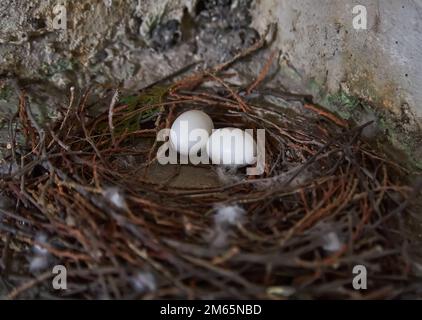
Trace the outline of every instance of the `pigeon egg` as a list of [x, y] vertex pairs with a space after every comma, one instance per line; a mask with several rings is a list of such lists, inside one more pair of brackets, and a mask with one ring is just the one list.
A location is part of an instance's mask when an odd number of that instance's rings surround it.
[[199, 110], [191, 110], [183, 113], [175, 120], [171, 128], [170, 135], [170, 143], [174, 150], [185, 156], [196, 153], [206, 147], [207, 141], [214, 127], [212, 120], [207, 114]]
[[207, 147], [207, 153], [213, 164], [243, 166], [253, 164], [256, 162], [256, 144], [251, 134], [238, 128], [223, 128], [214, 131], [208, 140]]

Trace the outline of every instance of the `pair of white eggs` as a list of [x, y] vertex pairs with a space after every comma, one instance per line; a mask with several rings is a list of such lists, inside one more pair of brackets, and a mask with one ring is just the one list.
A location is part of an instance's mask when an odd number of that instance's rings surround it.
[[191, 110], [183, 113], [175, 120], [171, 128], [170, 135], [170, 143], [173, 149], [183, 156], [188, 156], [197, 155], [199, 150], [205, 150], [212, 164], [228, 165], [243, 166], [252, 164], [256, 162], [256, 144], [251, 134], [238, 128], [234, 128], [230, 127], [214, 130], [214, 125], [212, 120], [205, 112], [198, 110]]

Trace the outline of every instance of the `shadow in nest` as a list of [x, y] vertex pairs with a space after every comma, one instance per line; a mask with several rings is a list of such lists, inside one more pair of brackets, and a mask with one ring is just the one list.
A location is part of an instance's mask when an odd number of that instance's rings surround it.
[[[355, 127], [313, 104], [304, 104], [304, 112], [288, 112], [265, 103], [257, 106], [248, 99], [265, 76], [266, 70], [247, 88], [235, 88], [226, 84], [225, 65], [189, 76], [173, 84], [153, 86], [134, 96], [120, 98], [116, 90], [107, 111], [94, 117], [86, 103], [89, 90], [79, 99], [75, 99], [73, 91], [68, 108], [59, 120], [41, 127], [31, 113], [27, 98], [22, 94], [16, 129], [26, 136], [27, 145], [11, 149], [19, 169], [2, 175], [1, 186], [8, 195], [17, 201], [17, 207], [0, 210], [3, 258], [2, 275], [10, 289], [7, 298], [33, 297], [90, 298], [233, 298], [237, 299], [380, 298], [416, 297], [420, 293], [421, 283], [410, 258], [414, 245], [406, 235], [406, 217], [412, 214], [412, 200], [418, 192], [407, 184], [407, 169], [389, 160], [360, 137], [365, 126]], [[159, 130], [170, 127], [173, 120], [187, 107], [205, 110], [219, 126], [234, 126], [242, 128], [266, 129], [265, 170], [261, 176], [248, 176], [242, 171], [229, 170], [210, 165], [162, 166], [156, 163], [156, 153], [160, 143], [155, 140]], [[68, 290], [56, 291], [51, 288], [51, 265], [63, 264], [68, 270]], [[353, 267], [363, 265], [367, 268], [368, 290], [360, 291], [353, 289]], [[33, 262], [34, 257], [44, 257], [46, 261], [42, 266]], [[22, 266], [14, 271], [11, 259]]]

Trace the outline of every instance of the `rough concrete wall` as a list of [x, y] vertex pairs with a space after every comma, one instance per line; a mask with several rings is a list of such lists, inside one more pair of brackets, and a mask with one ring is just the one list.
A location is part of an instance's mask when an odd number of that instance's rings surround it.
[[[62, 0], [1, 0], [0, 5], [0, 76], [17, 76], [21, 79], [45, 81], [49, 80], [54, 86], [62, 89], [68, 87], [70, 83], [84, 85], [91, 82], [108, 83], [120, 83], [130, 88], [141, 87], [192, 61], [204, 58], [204, 53], [209, 50], [207, 58], [214, 56], [225, 58], [222, 47], [242, 47], [237, 38], [224, 39], [218, 34], [211, 40], [206, 37], [208, 32], [196, 30], [196, 34], [180, 31], [183, 37], [178, 46], [169, 46], [159, 52], [151, 50], [145, 34], [147, 21], [162, 14], [164, 22], [171, 19], [184, 20], [184, 15], [194, 19], [197, 0], [140, 0], [136, 1], [108, 0], [66, 1]], [[397, 1], [393, 0], [364, 0], [357, 2], [345, 0], [328, 1], [324, 0], [256, 0], [253, 4], [253, 26], [262, 32], [271, 21], [279, 25], [276, 45], [282, 49], [286, 60], [296, 71], [287, 70], [286, 86], [301, 91], [304, 87], [318, 97], [327, 92], [336, 92], [341, 88], [385, 107], [397, 114], [410, 111], [422, 119], [422, 71], [422, 0]], [[62, 1], [66, 4], [68, 20], [66, 38], [52, 27], [54, 16], [53, 7]], [[354, 30], [352, 26], [352, 8], [357, 4], [365, 5], [368, 10], [368, 30]], [[155, 42], [165, 42], [172, 31], [164, 28]], [[240, 0], [234, 1], [215, 0], [209, 2], [215, 4], [245, 2]], [[194, 41], [199, 36], [203, 42]], [[236, 22], [243, 21], [241, 15]]]
[[[287, 87], [300, 88], [307, 87], [310, 92], [320, 96], [328, 92], [336, 92], [341, 89], [364, 98], [376, 104], [387, 108], [399, 116], [403, 113], [412, 113], [422, 119], [422, 71], [422, 1], [418, 0], [401, 1], [391, 0], [362, 0], [358, 1], [340, 0], [333, 1], [319, 0], [259, 0], [255, 2], [254, 17], [254, 24], [261, 31], [270, 20], [278, 23], [277, 46], [283, 50], [284, 56], [298, 72], [286, 72], [285, 82]], [[366, 6], [368, 14], [368, 30], [355, 30], [352, 23], [354, 15], [351, 9], [358, 4]]]
[[[257, 39], [257, 29], [261, 34], [272, 21], [278, 24], [277, 38], [272, 47], [282, 49], [281, 72], [274, 82], [299, 93], [311, 93], [322, 105], [327, 105], [330, 96], [341, 90], [353, 96], [361, 97], [389, 112], [397, 119], [394, 130], [400, 133], [399, 144], [409, 144], [409, 152], [422, 159], [422, 136], [420, 128], [422, 121], [422, 81], [422, 0], [397, 1], [393, 0], [328, 1], [324, 0], [252, 0], [252, 18], [247, 11], [250, 0], [88, 0], [82, 1], [60, 0], [0, 0], [0, 130], [2, 125], [1, 114], [16, 104], [7, 81], [14, 78], [30, 92], [33, 107], [63, 104], [63, 93], [67, 93], [71, 85], [81, 88], [97, 83], [113, 88], [118, 84], [128, 89], [137, 90], [195, 61], [203, 61], [209, 65], [225, 60]], [[368, 8], [368, 30], [354, 30], [352, 24], [352, 7], [359, 3]], [[67, 9], [68, 25], [65, 35], [53, 28], [54, 7], [63, 1]], [[253, 77], [261, 68], [266, 56], [262, 54], [243, 68]], [[147, 27], [152, 23], [156, 28]]]
[[[16, 76], [20, 79], [46, 81], [59, 88], [66, 88], [71, 84], [83, 86], [91, 82], [106, 83], [116, 83], [128, 81], [139, 73], [143, 82], [149, 82], [160, 76], [169, 63], [163, 56], [150, 50], [144, 50], [147, 46], [145, 36], [141, 35], [141, 24], [147, 24], [148, 20], [163, 15], [164, 4], [168, 3], [165, 14], [165, 19], [180, 18], [184, 7], [188, 7], [193, 1], [158, 1], [144, 0], [140, 1], [106, 0], [73, 1], [45, 0], [30, 0], [24, 1], [2, 0], [0, 4], [1, 17], [0, 22], [0, 74], [4, 76]], [[57, 14], [53, 9], [62, 2], [66, 8], [67, 28], [63, 31], [54, 29], [53, 22]], [[173, 68], [181, 67], [186, 61], [188, 55], [180, 54], [178, 59], [172, 59]], [[146, 73], [151, 70], [153, 64], [155, 72]]]
[[[250, 45], [260, 37], [255, 30], [249, 27], [251, 20], [249, 9], [251, 0], [232, 1], [228, 0], [86, 0], [82, 1], [64, 0], [0, 0], [0, 145], [9, 139], [6, 128], [9, 119], [18, 106], [17, 86], [24, 89], [30, 99], [32, 111], [40, 121], [57, 115], [58, 107], [66, 107], [70, 86], [75, 87], [77, 96], [90, 85], [102, 85], [91, 98], [97, 100], [103, 98], [105, 102], [110, 100], [108, 89], [119, 87], [132, 92], [147, 86], [175, 72], [196, 62], [207, 65], [212, 65], [227, 60], [242, 49]], [[60, 15], [55, 9], [62, 4], [66, 9], [67, 26], [65, 30], [57, 30], [54, 23]]]
[[[49, 84], [51, 89], [68, 90], [70, 85], [82, 88], [88, 85], [97, 83], [113, 86], [119, 84], [128, 89], [136, 90], [164, 77], [195, 61], [204, 61], [209, 64], [225, 60], [258, 38], [256, 31], [248, 27], [250, 20], [248, 9], [250, 0], [229, 1], [225, 0], [214, 0], [198, 6], [198, 0], [90, 0], [81, 1], [60, 0], [1, 0], [0, 7], [0, 79], [15, 78], [33, 88], [38, 82], [47, 85], [42, 87], [42, 92]], [[58, 16], [53, 8], [62, 3], [66, 9], [67, 27], [64, 31], [54, 29], [54, 19]]]

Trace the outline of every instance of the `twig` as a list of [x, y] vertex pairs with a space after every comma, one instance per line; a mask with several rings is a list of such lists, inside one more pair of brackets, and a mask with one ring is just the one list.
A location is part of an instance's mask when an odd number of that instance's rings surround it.
[[116, 142], [114, 134], [114, 129], [113, 120], [114, 108], [117, 103], [119, 99], [119, 94], [120, 96], [119, 90], [115, 90], [113, 97], [112, 97], [110, 105], [109, 104], [108, 123], [110, 132], [113, 146], [117, 145], [116, 144]]

